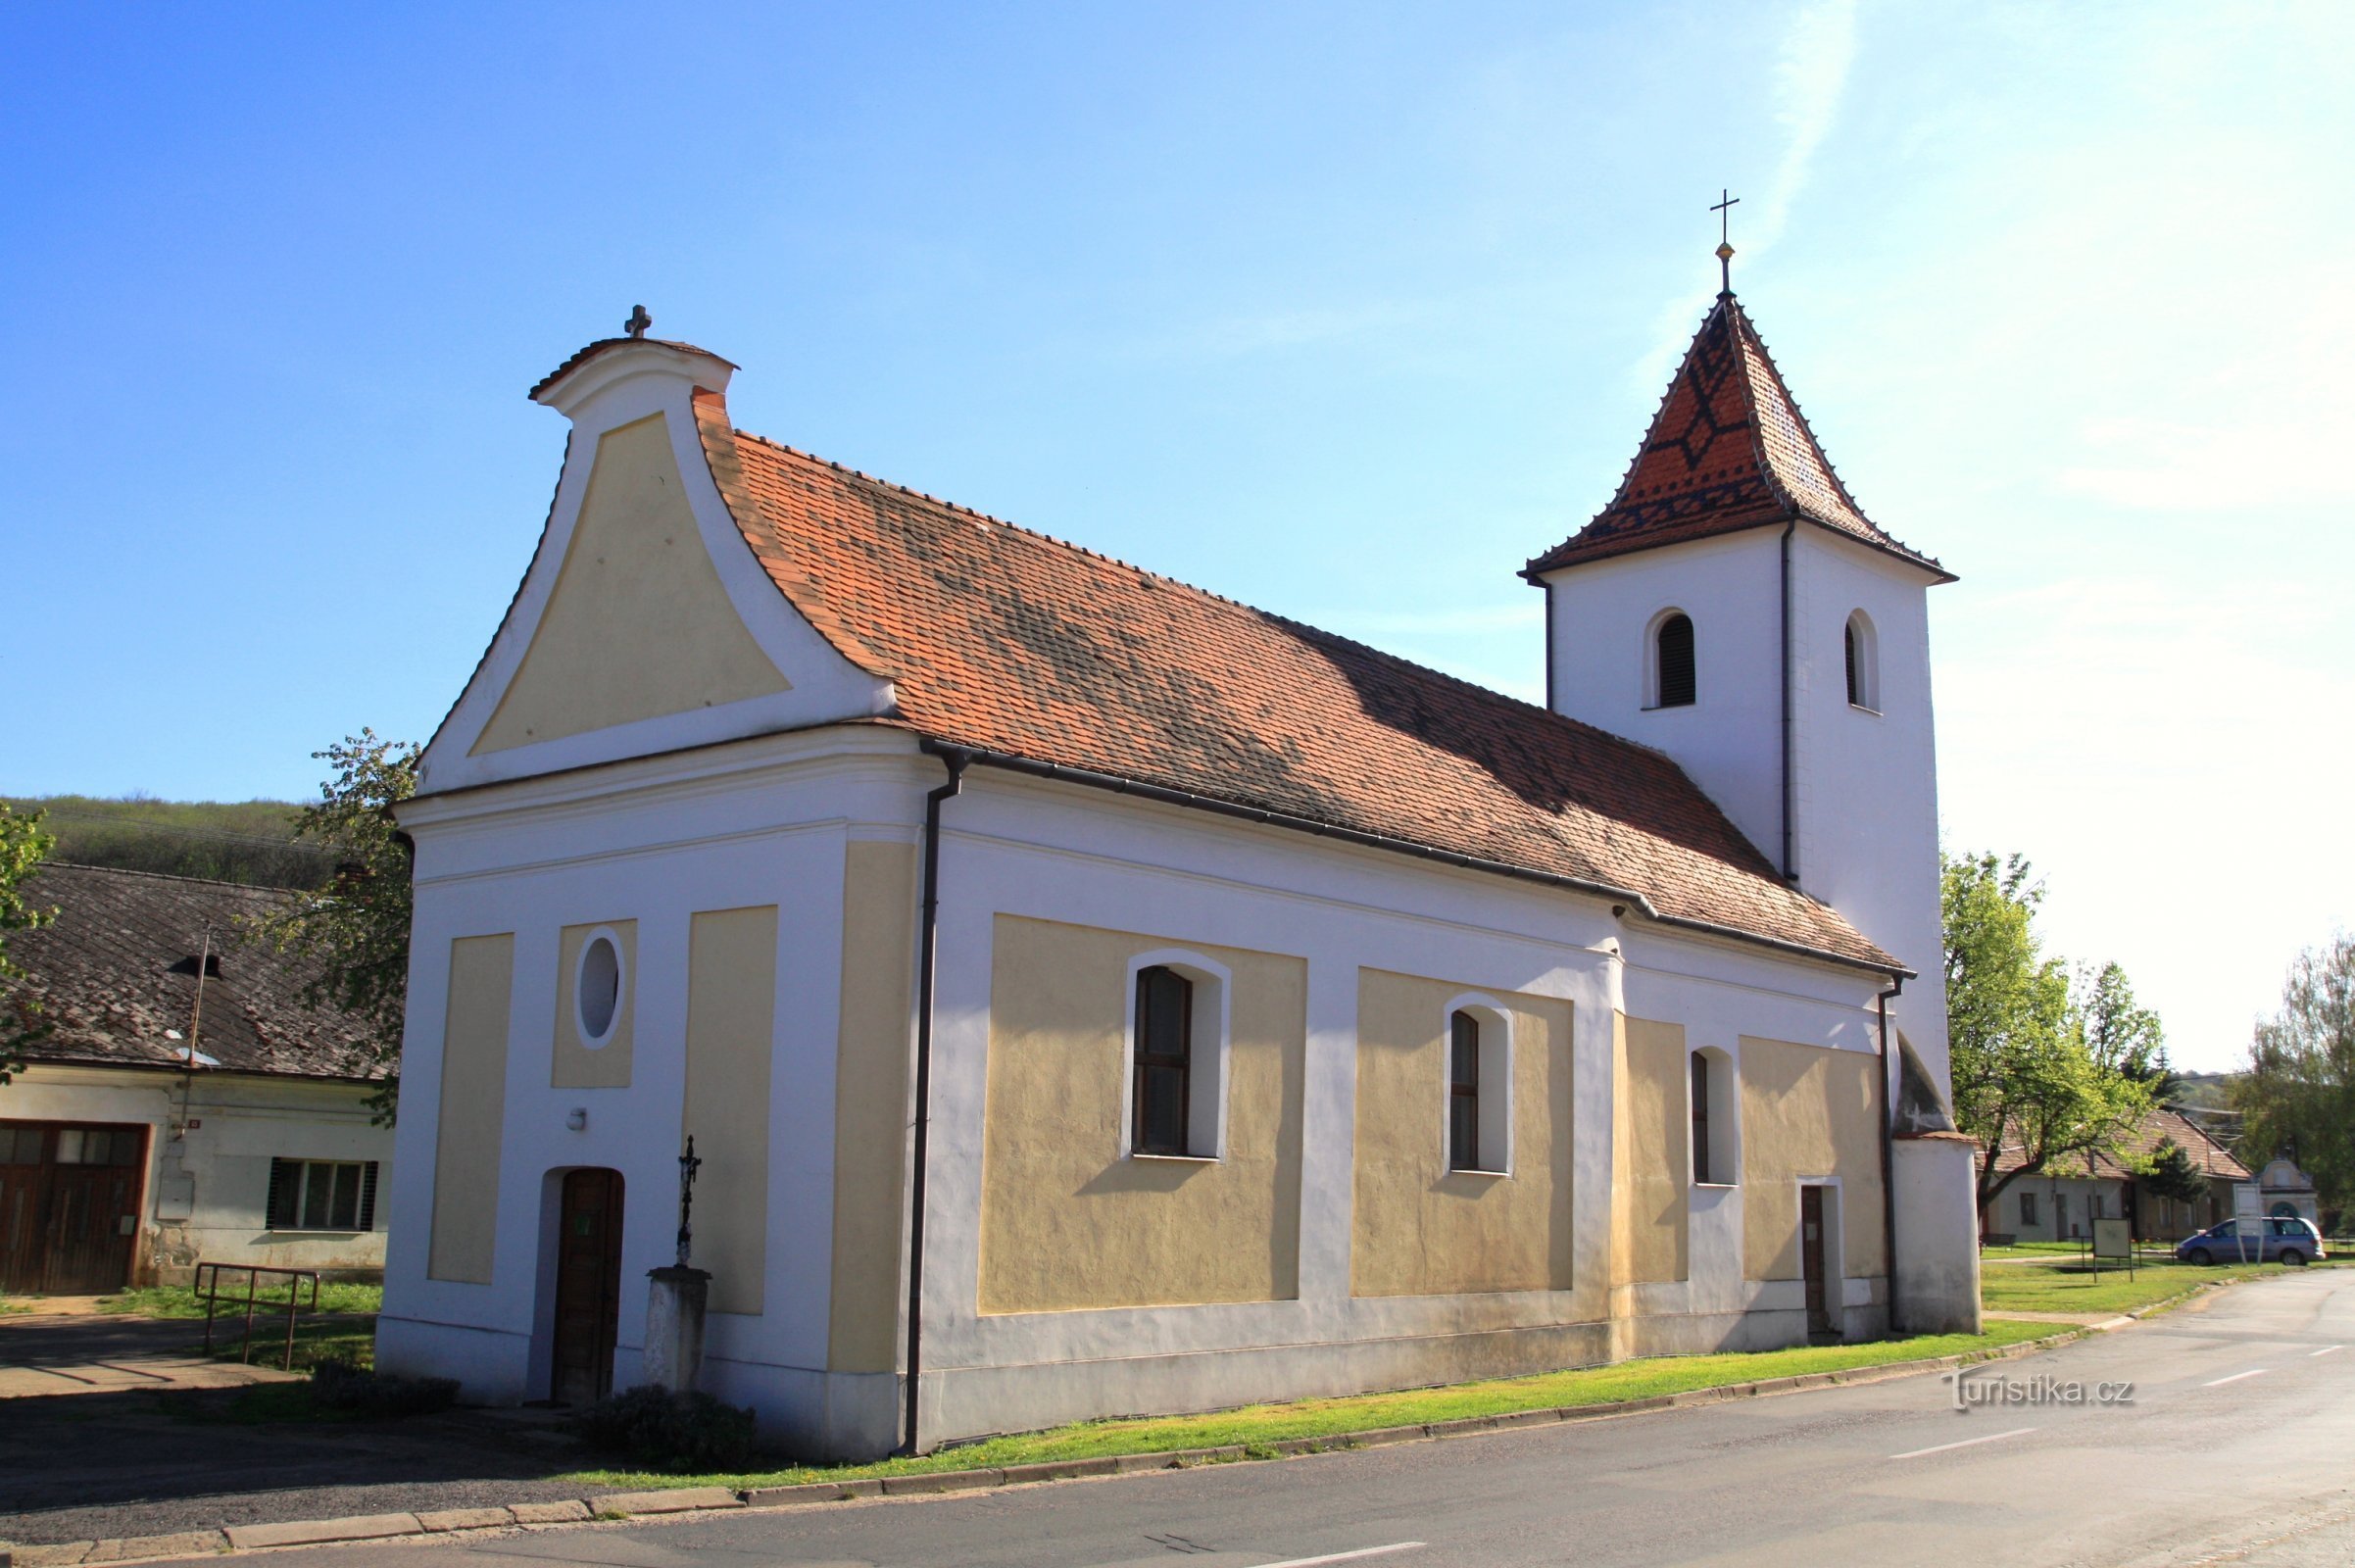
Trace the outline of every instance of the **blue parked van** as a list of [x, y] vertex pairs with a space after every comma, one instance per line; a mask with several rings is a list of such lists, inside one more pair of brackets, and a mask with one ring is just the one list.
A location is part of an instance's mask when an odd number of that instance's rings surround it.
[[2270, 1217], [2246, 1222], [2248, 1229], [2244, 1236], [2239, 1220], [2228, 1220], [2183, 1240], [2176, 1250], [2177, 1259], [2201, 1266], [2216, 1262], [2276, 1261], [2299, 1266], [2327, 1256], [2319, 1231], [2311, 1222], [2299, 1217]]

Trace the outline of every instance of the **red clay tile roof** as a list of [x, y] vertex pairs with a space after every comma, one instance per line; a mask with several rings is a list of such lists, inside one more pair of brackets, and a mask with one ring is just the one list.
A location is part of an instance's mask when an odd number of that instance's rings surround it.
[[1895, 965], [1835, 911], [1785, 885], [1767, 860], [1670, 759], [1645, 747], [1341, 638], [732, 430], [717, 394], [697, 393], [697, 416], [710, 467], [748, 543], [787, 598], [854, 663], [895, 682], [901, 719], [934, 741], [1102, 774], [1554, 876], [1603, 883], [1641, 894], [1658, 912], [1885, 968]]
[[1654, 420], [1612, 502], [1575, 536], [1527, 564], [1523, 574], [1533, 579], [1559, 567], [1800, 518], [1847, 535], [1952, 580], [1938, 564], [1893, 539], [1865, 516], [1833, 469], [1738, 300], [1725, 293], [1704, 320], [1667, 390]]
[[4, 1001], [36, 1000], [54, 1032], [25, 1051], [28, 1059], [154, 1067], [184, 1062], [207, 926], [219, 971], [206, 977], [197, 1049], [220, 1070], [353, 1080], [381, 1076], [352, 1019], [331, 1008], [315, 1012], [302, 1006], [299, 994], [311, 968], [251, 935], [250, 922], [282, 906], [296, 895], [279, 890], [111, 868], [50, 863], [25, 884], [26, 902], [58, 909], [54, 924], [11, 935], [8, 952], [26, 973]]
[[[2163, 1143], [2173, 1141], [2190, 1156], [2193, 1167], [2213, 1179], [2245, 1181], [2253, 1179], [2250, 1172], [2232, 1152], [2188, 1119], [2165, 1107], [2153, 1110], [2133, 1132], [2121, 1140], [2117, 1152], [2138, 1161], [2153, 1156]], [[2092, 1176], [2105, 1179], [2121, 1179], [2133, 1175], [2124, 1160], [2106, 1152], [2089, 1156], [2076, 1156], [2049, 1166], [2038, 1174], [2065, 1178]], [[1995, 1163], [1998, 1173], [2018, 1170], [2027, 1162], [2022, 1146], [2006, 1140]]]

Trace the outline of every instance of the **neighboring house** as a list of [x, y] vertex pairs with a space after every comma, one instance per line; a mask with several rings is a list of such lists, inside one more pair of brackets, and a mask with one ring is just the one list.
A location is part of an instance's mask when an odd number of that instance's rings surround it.
[[593, 342], [532, 390], [573, 426], [541, 544], [485, 657], [428, 749], [400, 821], [416, 842], [416, 921], [381, 1366], [457, 1375], [477, 1399], [577, 1398], [643, 1379], [648, 1270], [672, 1262], [682, 1143], [698, 1153], [693, 1261], [712, 1275], [702, 1384], [806, 1453], [855, 1455], [1109, 1413], [1196, 1409], [1886, 1329], [1974, 1329], [1979, 1312], [1968, 1147], [1947, 1119], [1927, 594], [1948, 574], [1864, 518], [1834, 474], [1731, 294], [1709, 312], [1616, 499], [1590, 526], [1525, 568], [1549, 602], [1548, 710], [733, 429], [723, 398], [734, 367], [698, 347], [636, 337]]
[[370, 1069], [347, 1020], [300, 1006], [301, 966], [248, 936], [249, 922], [292, 896], [276, 890], [114, 869], [51, 863], [25, 885], [27, 903], [57, 907], [54, 924], [11, 936], [10, 953], [27, 976], [11, 994], [37, 1002], [54, 1028], [14, 1082], [0, 1088], [0, 1292], [81, 1294], [188, 1279], [197, 1261], [380, 1271], [393, 1135], [369, 1120]]
[[[2129, 1218], [2138, 1240], [2176, 1240], [2233, 1215], [2233, 1185], [2252, 1179], [2244, 1164], [2192, 1120], [2171, 1107], [2155, 1108], [2114, 1152], [2073, 1155], [2034, 1173], [2017, 1177], [1981, 1209], [1982, 1235], [2026, 1241], [2090, 1238], [2093, 1218]], [[2134, 1172], [2170, 1141], [2183, 1149], [2193, 1164], [2209, 1181], [2206, 1196], [2191, 1201], [2165, 1199], [2149, 1191]], [[2020, 1170], [2027, 1161], [2020, 1145], [2007, 1141], [1999, 1153], [1997, 1172]]]

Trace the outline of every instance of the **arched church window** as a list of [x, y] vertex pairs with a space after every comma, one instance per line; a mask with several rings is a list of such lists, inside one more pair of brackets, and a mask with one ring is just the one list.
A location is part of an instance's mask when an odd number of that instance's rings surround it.
[[1672, 612], [1658, 622], [1654, 635], [1654, 707], [1663, 708], [1691, 706], [1696, 701], [1695, 637], [1693, 619], [1682, 612]]
[[1480, 1023], [1472, 1013], [1458, 1009], [1450, 1017], [1448, 1142], [1448, 1163], [1450, 1169], [1483, 1170], [1480, 1143]]
[[1843, 633], [1847, 701], [1853, 707], [1872, 711], [1879, 711], [1877, 642], [1871, 620], [1860, 609], [1848, 617]]
[[1191, 1097], [1193, 987], [1186, 977], [1163, 965], [1141, 969], [1137, 976], [1132, 1146], [1136, 1152], [1162, 1155], [1189, 1154], [1188, 1127]]

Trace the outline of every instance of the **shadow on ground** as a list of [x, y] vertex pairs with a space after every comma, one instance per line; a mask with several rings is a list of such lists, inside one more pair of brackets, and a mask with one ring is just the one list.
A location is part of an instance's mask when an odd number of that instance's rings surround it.
[[253, 1420], [254, 1415], [284, 1407], [298, 1389], [284, 1384], [237, 1389], [136, 1390], [16, 1398], [0, 1403], [0, 1539], [29, 1544], [151, 1535], [253, 1523], [577, 1497], [583, 1489], [550, 1479], [585, 1462], [544, 1412], [457, 1411], [396, 1420]]

